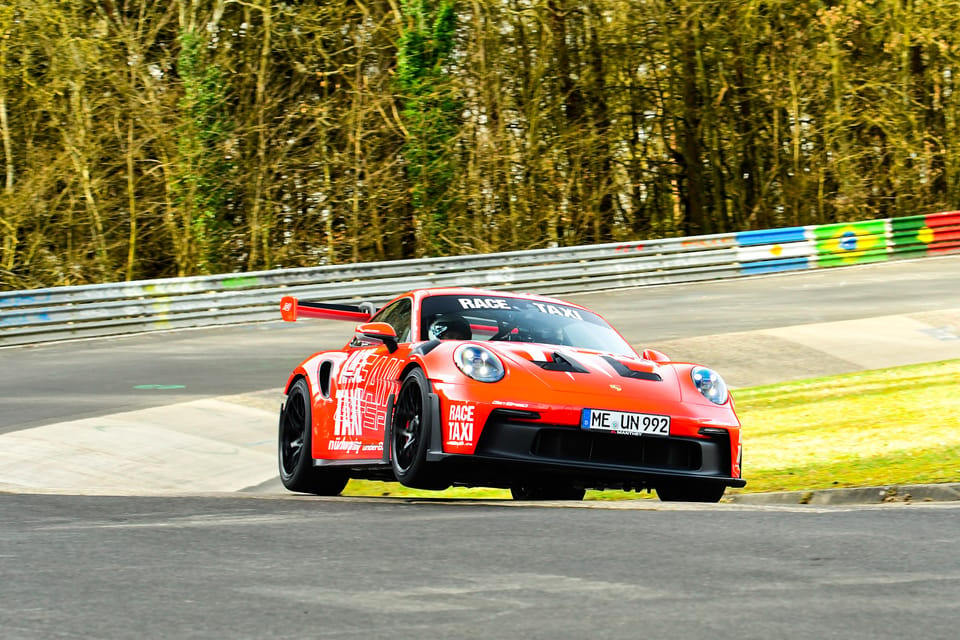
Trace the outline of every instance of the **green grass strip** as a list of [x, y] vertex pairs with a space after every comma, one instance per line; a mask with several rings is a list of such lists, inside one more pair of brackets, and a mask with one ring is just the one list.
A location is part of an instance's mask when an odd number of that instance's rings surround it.
[[735, 394], [745, 442], [743, 465], [750, 492], [960, 481], [960, 359], [738, 390]]

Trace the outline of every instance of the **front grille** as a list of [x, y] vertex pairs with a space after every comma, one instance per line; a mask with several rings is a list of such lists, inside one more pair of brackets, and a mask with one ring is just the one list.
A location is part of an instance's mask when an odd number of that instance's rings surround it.
[[587, 432], [582, 430], [555, 428], [540, 429], [533, 441], [531, 453], [536, 456], [596, 463], [659, 468], [673, 470], [699, 470], [702, 465], [701, 447], [697, 442], [670, 438], [642, 437]]

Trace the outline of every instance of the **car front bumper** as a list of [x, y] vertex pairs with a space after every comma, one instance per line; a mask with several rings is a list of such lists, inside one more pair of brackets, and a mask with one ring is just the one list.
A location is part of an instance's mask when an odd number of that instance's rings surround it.
[[729, 476], [731, 461], [730, 433], [721, 429], [709, 429], [699, 437], [677, 437], [639, 436], [587, 431], [574, 426], [549, 424], [515, 418], [510, 411], [494, 411], [486, 422], [473, 454], [444, 453], [436, 439], [427, 459], [451, 469], [451, 476], [469, 484], [509, 487], [522, 482], [559, 480], [589, 488], [652, 489], [659, 483], [685, 479], [733, 487], [745, 487], [745, 480]]

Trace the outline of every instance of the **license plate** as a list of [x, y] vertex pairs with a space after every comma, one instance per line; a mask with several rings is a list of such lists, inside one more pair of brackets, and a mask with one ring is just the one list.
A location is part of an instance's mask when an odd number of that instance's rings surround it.
[[592, 409], [585, 409], [582, 414], [581, 427], [586, 430], [600, 431], [621, 434], [641, 436], [645, 435], [662, 436], [670, 436], [670, 416]]

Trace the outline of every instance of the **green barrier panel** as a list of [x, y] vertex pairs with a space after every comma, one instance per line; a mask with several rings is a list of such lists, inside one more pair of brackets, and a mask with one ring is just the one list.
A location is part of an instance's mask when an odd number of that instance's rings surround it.
[[884, 261], [888, 259], [887, 248], [887, 220], [872, 220], [859, 222], [824, 225], [816, 227], [813, 230], [817, 246], [817, 267], [827, 267]]
[[892, 248], [897, 257], [916, 257], [925, 256], [928, 251], [928, 245], [931, 235], [927, 223], [926, 216], [910, 216], [906, 217], [891, 219], [891, 232], [889, 241]]

